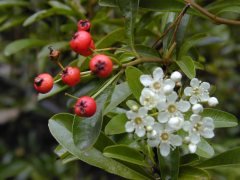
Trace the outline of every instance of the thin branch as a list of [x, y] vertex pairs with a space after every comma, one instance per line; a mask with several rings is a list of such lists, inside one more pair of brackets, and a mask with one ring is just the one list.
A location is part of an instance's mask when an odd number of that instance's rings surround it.
[[236, 20], [232, 20], [219, 17], [211, 13], [205, 9], [201, 6], [194, 2], [194, 0], [185, 0], [186, 3], [190, 4], [190, 5], [201, 13], [208, 17], [210, 19], [218, 24], [222, 24], [235, 25], [240, 25], [240, 21]]
[[140, 58], [138, 59], [137, 59], [133, 61], [128, 63], [122, 64], [122, 67], [125, 68], [129, 66], [133, 66], [141, 63], [148, 62], [154, 62], [163, 63], [163, 60], [159, 58]]

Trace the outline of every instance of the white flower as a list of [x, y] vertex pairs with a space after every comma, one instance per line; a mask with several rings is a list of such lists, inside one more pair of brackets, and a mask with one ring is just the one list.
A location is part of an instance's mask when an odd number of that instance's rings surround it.
[[192, 106], [192, 110], [194, 114], [198, 114], [202, 112], [203, 112], [203, 106], [200, 104], [195, 104]]
[[178, 96], [176, 92], [171, 92], [173, 93], [166, 97], [166, 101], [160, 102], [158, 103], [157, 107], [159, 112], [158, 117], [158, 121], [162, 123], [166, 123], [171, 117], [176, 117], [183, 118], [183, 114], [181, 113], [189, 111], [190, 106], [190, 102], [181, 100], [177, 102], [176, 101], [178, 97]]
[[150, 127], [148, 126], [152, 126], [154, 123], [154, 118], [150, 116], [147, 114], [148, 112], [147, 108], [143, 107], [140, 107], [137, 112], [131, 111], [127, 111], [126, 114], [127, 118], [131, 120], [129, 121], [125, 124], [125, 128], [127, 132], [133, 132], [135, 129], [135, 134], [136, 132], [137, 136], [142, 137], [144, 136], [146, 132], [145, 127], [148, 127], [148, 130]]
[[161, 94], [168, 94], [172, 92], [175, 86], [175, 82], [173, 80], [169, 79], [164, 79], [164, 74], [162, 68], [158, 67], [153, 72], [153, 76], [149, 75], [141, 75], [140, 78], [140, 82], [146, 87], [151, 89], [154, 93]]
[[180, 72], [176, 71], [174, 71], [171, 75], [171, 79], [175, 82], [180, 82], [182, 78], [182, 74]]
[[141, 93], [140, 99], [140, 103], [145, 107], [150, 110], [156, 107], [156, 106], [159, 101], [163, 101], [167, 98], [166, 97], [162, 95], [163, 96], [155, 94], [153, 91], [147, 88], [144, 88]]
[[189, 98], [190, 103], [195, 104], [199, 102], [207, 102], [209, 98], [209, 94], [210, 84], [207, 82], [203, 82], [199, 81], [197, 78], [193, 78], [190, 83], [191, 87], [187, 87], [184, 89], [184, 93], [186, 96], [190, 96], [190, 100]]
[[218, 105], [218, 103], [219, 103], [217, 98], [215, 97], [210, 97], [208, 100], [208, 105], [212, 107]]
[[213, 119], [209, 117], [203, 117], [203, 119], [200, 115], [194, 114], [190, 116], [190, 121], [185, 121], [183, 127], [183, 129], [189, 133], [189, 139], [190, 143], [194, 144], [198, 144], [200, 141], [200, 136], [202, 136], [206, 138], [212, 138], [214, 135], [213, 129], [214, 129]]
[[158, 123], [157, 122], [154, 126], [154, 130], [158, 133], [155, 134], [155, 136], [148, 136], [148, 141], [147, 139], [148, 144], [152, 147], [158, 147], [160, 148], [160, 152], [162, 156], [166, 156], [170, 153], [170, 149], [171, 147], [174, 148], [177, 146], [181, 146], [182, 144], [182, 138], [178, 135], [174, 135], [172, 130], [168, 128], [164, 128], [164, 126]]

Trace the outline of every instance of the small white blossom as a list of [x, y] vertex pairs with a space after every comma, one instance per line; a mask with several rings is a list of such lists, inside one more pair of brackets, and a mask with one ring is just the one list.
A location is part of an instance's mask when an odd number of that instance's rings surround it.
[[147, 88], [144, 88], [141, 93], [140, 100], [141, 105], [142, 105], [148, 109], [150, 110], [156, 107], [158, 102], [161, 101], [163, 101], [167, 98], [163, 95], [158, 95], [151, 90]]
[[127, 118], [131, 121], [129, 121], [125, 124], [125, 128], [127, 132], [131, 132], [136, 131], [134, 132], [138, 135], [136, 136], [143, 137], [145, 135], [146, 131], [145, 127], [149, 127], [148, 128], [154, 124], [154, 118], [148, 115], [148, 110], [144, 107], [140, 107], [138, 111], [136, 112], [131, 111], [127, 111], [126, 114]]
[[214, 129], [213, 119], [209, 117], [203, 117], [203, 119], [200, 115], [194, 114], [190, 116], [190, 121], [185, 121], [183, 127], [183, 129], [189, 133], [189, 138], [190, 143], [194, 144], [198, 144], [200, 141], [200, 136], [202, 136], [206, 138], [212, 138], [214, 135], [213, 129]]
[[155, 136], [148, 136], [148, 141], [147, 139], [148, 144], [152, 147], [159, 147], [161, 155], [163, 156], [167, 156], [170, 152], [170, 149], [171, 147], [174, 148], [177, 146], [181, 146], [182, 144], [182, 138], [178, 135], [173, 134], [173, 132], [172, 130], [168, 128], [164, 128], [164, 126], [158, 123], [157, 122], [154, 126], [154, 128], [156, 132]]
[[187, 87], [184, 89], [184, 93], [186, 96], [190, 96], [190, 100], [189, 98], [190, 103], [195, 104], [199, 102], [207, 102], [209, 98], [209, 94], [210, 84], [207, 82], [203, 82], [199, 81], [197, 78], [193, 78], [190, 83], [191, 87]]
[[170, 93], [172, 92], [175, 86], [175, 82], [170, 79], [164, 79], [164, 74], [162, 68], [158, 67], [160, 68], [156, 68], [153, 72], [153, 76], [149, 75], [141, 75], [140, 77], [140, 81], [145, 87], [150, 88], [153, 92], [161, 95], [165, 93], [169, 94]]
[[195, 104], [192, 106], [192, 110], [194, 114], [198, 114], [202, 112], [203, 112], [203, 106], [200, 104]]
[[171, 117], [176, 117], [183, 118], [183, 112], [187, 112], [188, 111], [190, 107], [190, 103], [187, 101], [181, 100], [177, 102], [178, 96], [176, 92], [171, 92], [173, 93], [166, 97], [166, 101], [159, 102], [157, 106], [159, 112], [158, 117], [158, 121], [162, 123], [166, 123]]
[[212, 107], [218, 105], [218, 103], [219, 103], [217, 98], [215, 97], [210, 97], [208, 100], [208, 105]]
[[180, 72], [176, 71], [174, 71], [171, 75], [171, 79], [175, 82], [180, 82], [182, 78], [182, 74]]

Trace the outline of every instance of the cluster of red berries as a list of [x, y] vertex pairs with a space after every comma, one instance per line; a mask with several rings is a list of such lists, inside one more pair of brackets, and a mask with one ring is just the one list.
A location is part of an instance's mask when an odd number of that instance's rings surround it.
[[[77, 25], [78, 27], [78, 32], [76, 32], [70, 42], [70, 46], [73, 51], [83, 56], [89, 56], [93, 54], [95, 49], [94, 41], [91, 36], [90, 31], [91, 23], [87, 20], [80, 20]], [[89, 63], [89, 68], [92, 73], [101, 78], [105, 78], [109, 76], [112, 72], [113, 68], [113, 64], [110, 58], [103, 54], [98, 54], [91, 59]], [[64, 68], [59, 61], [60, 51], [54, 50], [50, 47], [50, 58], [56, 61], [58, 65], [62, 68], [61, 78], [64, 83], [70, 86], [74, 86], [80, 82], [81, 74], [79, 68], [69, 66]], [[77, 115], [85, 117], [89, 117], [93, 115], [96, 111], [96, 103], [94, 99], [88, 96], [83, 96], [78, 99], [74, 107], [74, 111]], [[47, 93], [53, 88], [54, 80], [51, 75], [47, 73], [44, 73], [37, 76], [34, 80], [34, 88], [40, 93]]]

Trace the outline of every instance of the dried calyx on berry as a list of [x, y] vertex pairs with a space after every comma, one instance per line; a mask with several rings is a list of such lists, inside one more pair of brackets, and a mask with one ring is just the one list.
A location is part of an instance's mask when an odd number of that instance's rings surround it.
[[53, 49], [52, 46], [49, 46], [48, 48], [50, 52], [49, 55], [50, 59], [53, 60], [58, 60], [60, 55], [60, 51]]
[[70, 86], [74, 86], [80, 82], [80, 72], [79, 68], [75, 67], [69, 67], [71, 66], [67, 67], [62, 71], [62, 75], [61, 77], [63, 82], [68, 85]]
[[88, 31], [89, 32], [90, 31], [91, 23], [90, 24], [89, 20], [79, 20], [77, 24], [78, 27], [78, 31], [84, 30], [82, 31]]
[[95, 114], [97, 106], [95, 100], [92, 98], [88, 96], [84, 96], [79, 98], [74, 106], [74, 111], [76, 115], [83, 117], [89, 117]]
[[95, 56], [90, 60], [89, 65], [89, 67], [92, 73], [96, 74], [98, 77], [105, 78], [109, 76], [112, 72], [113, 66], [113, 64], [111, 60], [108, 56], [101, 54], [99, 54]]
[[34, 80], [34, 88], [40, 93], [46, 93], [50, 91], [52, 89], [54, 81], [52, 76], [51, 75], [47, 73], [45, 73], [38, 75]]

